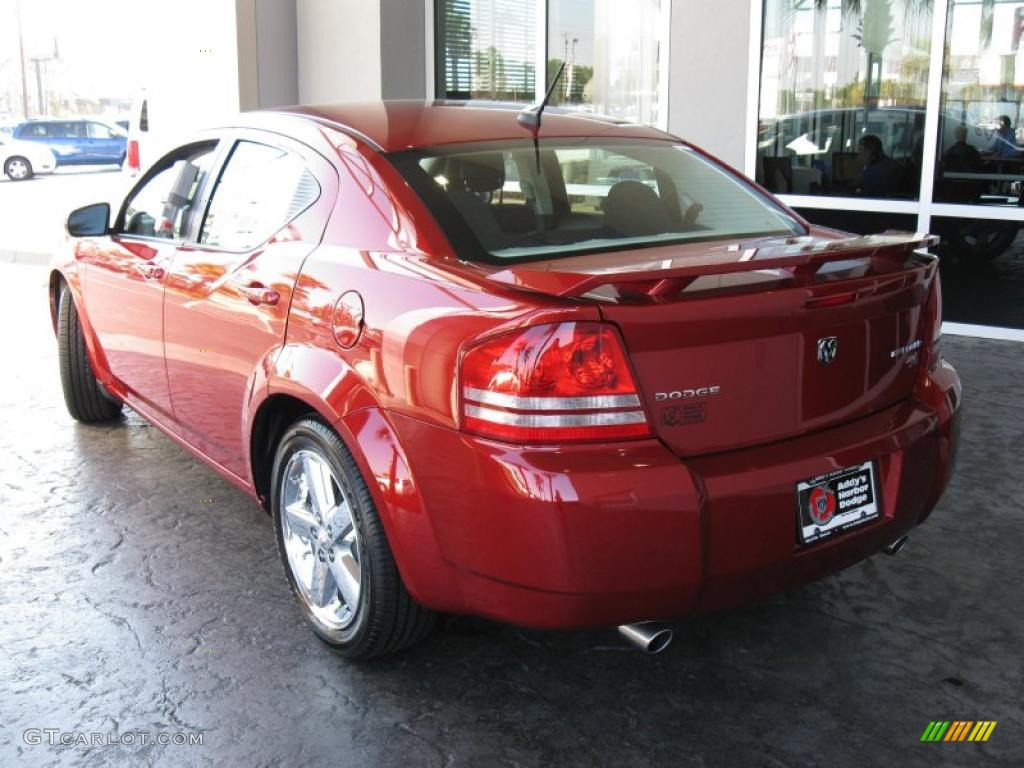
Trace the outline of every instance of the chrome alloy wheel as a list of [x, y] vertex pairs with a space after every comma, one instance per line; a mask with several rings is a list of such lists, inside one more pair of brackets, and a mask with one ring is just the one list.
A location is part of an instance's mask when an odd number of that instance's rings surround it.
[[280, 493], [282, 536], [288, 563], [302, 598], [317, 621], [330, 630], [339, 630], [349, 626], [357, 613], [361, 591], [362, 574], [359, 535], [354, 523], [350, 502], [330, 465], [318, 454], [309, 450], [299, 450], [291, 456], [285, 468]]
[[11, 179], [16, 180], [22, 180], [28, 177], [30, 170], [28, 163], [20, 158], [14, 158], [7, 162], [6, 172]]

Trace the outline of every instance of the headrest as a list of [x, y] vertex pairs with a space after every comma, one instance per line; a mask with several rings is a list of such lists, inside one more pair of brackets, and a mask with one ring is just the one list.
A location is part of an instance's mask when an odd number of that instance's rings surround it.
[[446, 174], [451, 181], [459, 187], [474, 193], [491, 192], [499, 189], [504, 185], [505, 175], [504, 156], [499, 152], [490, 153], [474, 154], [467, 157], [450, 158]]
[[657, 192], [646, 184], [632, 180], [623, 180], [612, 186], [603, 204], [606, 225], [614, 229], [624, 236], [638, 236], [662, 233], [668, 229], [670, 223], [668, 215]]

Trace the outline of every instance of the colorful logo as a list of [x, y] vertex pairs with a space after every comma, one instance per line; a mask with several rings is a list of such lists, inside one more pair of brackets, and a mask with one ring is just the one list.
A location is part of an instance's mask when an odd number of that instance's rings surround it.
[[998, 721], [931, 721], [920, 738], [921, 742], [952, 741], [964, 741], [983, 742], [988, 740]]
[[819, 525], [826, 525], [832, 518], [836, 508], [836, 499], [835, 495], [829, 488], [822, 486], [816, 486], [809, 495], [808, 500], [808, 510], [812, 520]]

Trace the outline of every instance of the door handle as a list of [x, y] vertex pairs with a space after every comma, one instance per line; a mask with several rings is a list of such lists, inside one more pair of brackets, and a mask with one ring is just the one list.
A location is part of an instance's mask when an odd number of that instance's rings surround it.
[[158, 280], [163, 279], [166, 273], [165, 268], [159, 264], [146, 263], [138, 266], [138, 270], [145, 279], [153, 279]]
[[268, 305], [272, 306], [277, 304], [280, 298], [279, 292], [272, 288], [256, 283], [245, 286], [238, 287], [239, 293], [247, 299], [252, 305]]

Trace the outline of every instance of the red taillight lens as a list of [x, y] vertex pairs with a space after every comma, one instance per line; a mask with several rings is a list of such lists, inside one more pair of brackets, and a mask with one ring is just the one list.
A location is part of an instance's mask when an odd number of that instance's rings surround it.
[[461, 364], [460, 405], [463, 429], [488, 437], [519, 442], [601, 440], [647, 436], [651, 432], [620, 340], [614, 328], [598, 323], [569, 323], [535, 326], [484, 340], [464, 353]]
[[126, 162], [128, 169], [138, 171], [140, 163], [138, 140], [130, 140], [127, 145]]

